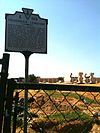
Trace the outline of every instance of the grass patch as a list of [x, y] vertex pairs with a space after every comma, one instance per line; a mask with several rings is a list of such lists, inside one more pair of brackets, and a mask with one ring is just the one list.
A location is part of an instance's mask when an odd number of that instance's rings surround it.
[[78, 111], [77, 112], [73, 112], [61, 113], [57, 113], [49, 115], [49, 119], [51, 120], [64, 121], [66, 119], [68, 121], [77, 120], [88, 121], [92, 118], [90, 116], [85, 113]]
[[95, 99], [90, 99], [86, 97], [76, 93], [72, 92], [61, 92], [60, 94], [60, 91], [51, 90], [49, 91], [44, 91], [53, 99], [55, 99], [63, 97], [63, 96], [67, 98], [68, 97], [72, 97], [81, 101], [87, 104], [92, 104], [90, 103], [97, 104], [97, 102], [100, 103], [100, 102], [99, 98], [98, 101], [94, 100]]

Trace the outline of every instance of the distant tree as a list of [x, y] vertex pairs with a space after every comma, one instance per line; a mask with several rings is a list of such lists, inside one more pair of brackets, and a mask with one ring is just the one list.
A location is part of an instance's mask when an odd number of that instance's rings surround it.
[[16, 80], [19, 82], [24, 82], [25, 80], [25, 78], [24, 77], [20, 77]]
[[38, 83], [37, 77], [33, 74], [30, 74], [28, 77], [28, 81], [34, 83]]
[[58, 77], [58, 81], [63, 82], [64, 82], [64, 77]]

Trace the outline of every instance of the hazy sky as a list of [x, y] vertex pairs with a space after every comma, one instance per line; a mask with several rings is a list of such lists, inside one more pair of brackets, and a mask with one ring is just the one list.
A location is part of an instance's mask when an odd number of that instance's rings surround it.
[[[5, 45], [5, 13], [9, 13], [14, 14], [16, 10], [17, 11], [22, 11], [22, 7], [27, 8], [34, 9], [34, 13], [39, 14], [41, 18], [42, 17], [48, 19], [48, 39], [47, 54], [33, 54], [30, 56], [29, 63], [29, 74], [35, 74], [36, 76], [45, 77], [49, 77], [70, 76], [68, 75], [71, 71], [75, 76], [80, 71], [82, 71], [89, 74], [90, 72], [94, 72], [96, 76], [100, 76], [100, 0], [8, 0], [0, 0], [0, 58], [2, 58], [2, 56], [5, 51], [4, 49]], [[14, 53], [10, 52], [9, 76], [10, 77], [24, 77], [25, 69], [25, 61], [24, 56], [20, 53]]]

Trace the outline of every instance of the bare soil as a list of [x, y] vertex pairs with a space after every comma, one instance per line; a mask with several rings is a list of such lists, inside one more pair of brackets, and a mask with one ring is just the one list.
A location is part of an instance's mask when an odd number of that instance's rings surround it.
[[[38, 114], [39, 117], [37, 118], [33, 118], [35, 119], [31, 121], [31, 128], [29, 128], [29, 133], [100, 133], [100, 126], [95, 123], [91, 123], [78, 120], [71, 121], [67, 122], [65, 121], [62, 125], [59, 121], [55, 120], [52, 120], [44, 119], [44, 116], [48, 117], [47, 116], [54, 113], [55, 112], [68, 112], [73, 111], [72, 105], [73, 106], [75, 106], [75, 110], [79, 109], [81, 112], [85, 112], [87, 114], [91, 116], [96, 112], [100, 112], [100, 106], [97, 102], [97, 104], [92, 103], [90, 104], [86, 104], [82, 101], [70, 96], [67, 96], [66, 98], [63, 96], [57, 97], [59, 98], [52, 99], [42, 91], [38, 92], [34, 91], [30, 90], [32, 91], [29, 91], [29, 96], [30, 98], [33, 94], [35, 100], [32, 104], [31, 102], [29, 108], [30, 108], [29, 112], [33, 112]], [[100, 98], [99, 93], [81, 92], [77, 92], [78, 94], [83, 96], [89, 99], [98, 101]], [[20, 98], [24, 96], [24, 92], [21, 92], [20, 94]], [[97, 83], [97, 86], [99, 86], [100, 84], [98, 85]], [[56, 107], [58, 108], [55, 108]]]

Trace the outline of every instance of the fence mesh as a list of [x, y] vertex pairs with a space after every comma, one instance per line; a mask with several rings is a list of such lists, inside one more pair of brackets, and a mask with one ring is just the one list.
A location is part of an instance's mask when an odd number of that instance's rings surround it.
[[[99, 133], [100, 131], [100, 126], [99, 128], [100, 122], [99, 118], [100, 116], [100, 92], [89, 92], [83, 91], [85, 92], [79, 91], [65, 91], [57, 90], [54, 88], [51, 90], [33, 90], [28, 89], [28, 109], [27, 114], [28, 118], [27, 119], [28, 128], [27, 129], [28, 133]], [[17, 108], [17, 124], [16, 133], [23, 133], [24, 131], [23, 127], [24, 107], [24, 90], [16, 90], [19, 91], [19, 98]]]

